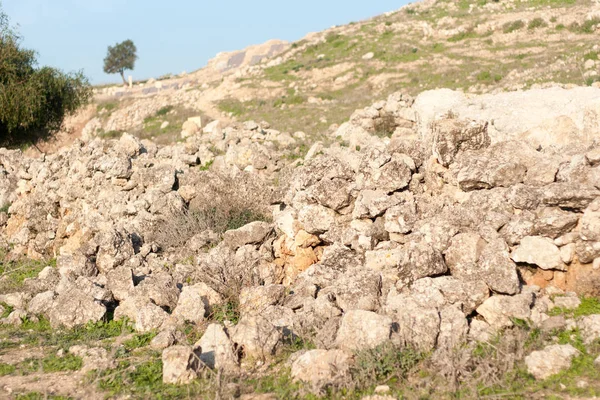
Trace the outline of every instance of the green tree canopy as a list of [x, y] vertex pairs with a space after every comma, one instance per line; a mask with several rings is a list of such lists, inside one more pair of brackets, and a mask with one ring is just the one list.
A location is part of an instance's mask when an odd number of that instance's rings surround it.
[[104, 61], [104, 72], [109, 74], [120, 73], [125, 85], [127, 83], [125, 79], [124, 72], [126, 70], [133, 70], [138, 56], [136, 55], [137, 49], [134, 43], [130, 40], [126, 40], [113, 46], [108, 46], [108, 53]]
[[20, 38], [10, 26], [7, 16], [0, 10], [0, 145], [9, 146], [48, 138], [61, 128], [65, 116], [72, 114], [81, 106], [88, 102], [92, 93], [90, 84], [81, 72], [66, 74], [56, 69], [48, 67], [37, 68], [36, 51], [21, 48]]

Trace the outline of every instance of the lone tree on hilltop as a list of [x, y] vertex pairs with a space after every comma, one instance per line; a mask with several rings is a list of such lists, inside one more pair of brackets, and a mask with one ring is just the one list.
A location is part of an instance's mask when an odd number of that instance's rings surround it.
[[34, 142], [39, 139], [47, 139], [59, 130], [62, 126], [65, 116], [73, 114], [91, 99], [92, 91], [88, 79], [80, 72], [67, 74], [50, 67], [37, 68], [36, 51], [21, 48], [21, 38], [10, 26], [7, 15], [0, 9], [0, 146], [13, 146]]
[[132, 40], [126, 40], [121, 43], [108, 47], [108, 53], [104, 61], [104, 72], [110, 74], [120, 73], [124, 84], [127, 84], [124, 74], [124, 70], [133, 70], [134, 68], [135, 62], [138, 58], [136, 53], [137, 49]]

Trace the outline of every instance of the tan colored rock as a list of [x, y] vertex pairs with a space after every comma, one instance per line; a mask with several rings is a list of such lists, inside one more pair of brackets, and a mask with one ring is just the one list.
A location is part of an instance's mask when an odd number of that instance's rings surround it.
[[337, 382], [343, 382], [349, 377], [352, 360], [351, 354], [341, 350], [310, 350], [299, 356], [292, 364], [291, 373], [293, 379], [303, 381], [311, 384], [313, 388], [320, 388], [326, 385], [334, 384]]

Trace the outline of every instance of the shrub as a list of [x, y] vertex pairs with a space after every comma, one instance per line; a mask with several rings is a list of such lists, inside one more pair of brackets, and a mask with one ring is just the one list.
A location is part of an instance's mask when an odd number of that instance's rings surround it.
[[483, 71], [479, 73], [478, 73], [476, 77], [477, 81], [484, 83], [487, 83], [498, 82], [502, 80], [502, 76], [498, 74], [492, 74], [491, 72], [487, 71]]
[[545, 20], [539, 17], [537, 17], [533, 19], [528, 23], [528, 29], [531, 30], [535, 30], [535, 29], [548, 26], [548, 25]]
[[355, 364], [351, 370], [352, 376], [357, 387], [362, 388], [372, 386], [393, 379], [403, 380], [408, 374], [423, 358], [422, 354], [414, 350], [406, 348], [402, 350], [390, 343], [386, 343], [375, 348], [358, 352], [355, 357]]
[[164, 250], [182, 248], [190, 238], [199, 233], [207, 231], [212, 231], [219, 237], [227, 230], [237, 229], [253, 221], [269, 221], [270, 210], [269, 208], [271, 192], [259, 178], [252, 177], [248, 174], [242, 173], [237, 176], [230, 176], [217, 172], [212, 172], [201, 173], [197, 186], [204, 188], [191, 202], [188, 208], [181, 210], [173, 210], [166, 217], [151, 228], [153, 240]]
[[510, 33], [521, 29], [525, 27], [525, 23], [521, 20], [515, 20], [517, 21], [508, 22], [503, 25], [503, 32], [506, 33]]
[[588, 34], [594, 33], [596, 28], [600, 23], [600, 18], [596, 17], [585, 21], [581, 24], [574, 22], [569, 26], [569, 30], [575, 33]]
[[91, 87], [86, 77], [80, 72], [66, 74], [56, 69], [48, 67], [36, 68], [36, 53], [32, 50], [21, 48], [21, 38], [9, 27], [7, 18], [0, 8], [0, 145], [13, 146], [49, 138], [61, 128], [65, 117], [74, 113], [91, 99], [92, 92]]
[[382, 137], [391, 137], [397, 127], [394, 116], [391, 114], [386, 114], [378, 118], [374, 121], [375, 125], [375, 135]]

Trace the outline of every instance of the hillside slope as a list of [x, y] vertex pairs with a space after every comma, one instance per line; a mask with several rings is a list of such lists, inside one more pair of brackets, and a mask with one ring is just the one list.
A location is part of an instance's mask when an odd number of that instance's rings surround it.
[[[152, 137], [167, 144], [177, 139], [184, 121], [190, 116], [201, 115], [224, 122], [252, 120], [268, 122], [273, 128], [291, 133], [301, 130], [313, 137], [346, 120], [355, 109], [362, 108], [397, 91], [413, 95], [428, 89], [449, 88], [474, 93], [509, 91], [556, 85], [593, 85], [598, 79], [598, 27], [600, 20], [600, 5], [590, 0], [526, 0], [504, 1], [469, 0], [454, 1], [439, 0], [416, 3], [371, 19], [310, 34], [296, 43], [272, 41], [240, 51], [220, 54], [205, 67], [189, 75], [141, 83], [130, 89], [114, 87], [98, 90], [97, 98], [100, 121], [94, 121], [87, 132], [115, 135], [127, 130], [141, 137]], [[156, 111], [169, 106], [171, 118], [156, 118]], [[158, 130], [157, 121], [169, 121], [170, 127]]]

